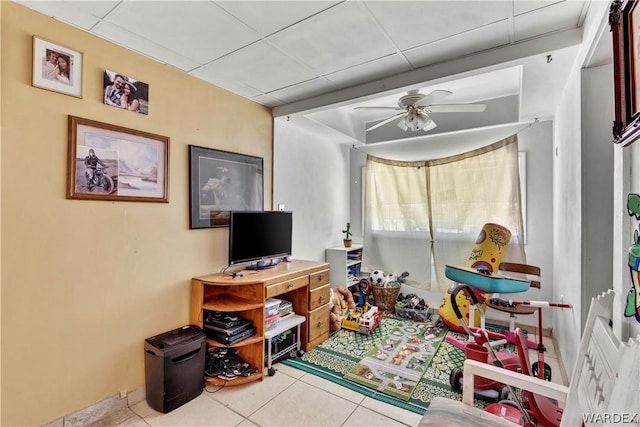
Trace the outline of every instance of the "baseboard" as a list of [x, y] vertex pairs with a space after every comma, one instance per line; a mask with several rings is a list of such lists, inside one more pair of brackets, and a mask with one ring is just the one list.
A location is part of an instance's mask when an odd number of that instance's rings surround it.
[[128, 392], [117, 393], [86, 407], [63, 416], [44, 425], [44, 427], [59, 427], [82, 426], [88, 425], [117, 413], [126, 411], [128, 408], [146, 399], [146, 395], [145, 386], [139, 388]]

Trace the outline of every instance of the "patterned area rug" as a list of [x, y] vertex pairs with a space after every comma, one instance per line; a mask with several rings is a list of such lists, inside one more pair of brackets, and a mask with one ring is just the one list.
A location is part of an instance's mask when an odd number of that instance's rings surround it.
[[407, 324], [398, 325], [387, 335], [367, 351], [364, 357], [345, 374], [344, 378], [389, 395], [406, 401], [410, 399], [414, 389], [430, 364], [432, 358], [441, 344], [446, 334], [447, 328], [434, 326], [430, 323], [414, 322], [407, 322]]
[[[400, 399], [344, 378], [347, 373], [366, 356], [367, 352], [381, 343], [383, 338], [389, 335], [395, 329], [418, 324], [412, 320], [388, 316], [383, 318], [379, 327], [370, 336], [343, 329], [333, 334], [328, 340], [299, 358], [285, 359], [282, 363], [326, 379], [367, 396], [419, 414], [424, 414], [432, 398], [436, 396], [441, 396], [460, 401], [462, 397], [460, 393], [452, 390], [449, 381], [450, 372], [455, 367], [461, 368], [465, 359], [465, 353], [461, 350], [443, 340], [428, 364], [422, 377], [418, 382], [408, 400]], [[446, 334], [451, 334], [459, 340], [466, 341], [468, 336], [451, 331]], [[484, 408], [487, 403], [476, 398], [475, 405], [480, 408]]]

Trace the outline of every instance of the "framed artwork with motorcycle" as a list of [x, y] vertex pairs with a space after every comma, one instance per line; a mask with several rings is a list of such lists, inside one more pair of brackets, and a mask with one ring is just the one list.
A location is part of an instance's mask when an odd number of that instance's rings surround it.
[[74, 199], [120, 201], [159, 202], [168, 203], [169, 145], [170, 138], [168, 137], [69, 115], [68, 120], [68, 159], [67, 198]]
[[229, 225], [230, 217], [230, 211], [262, 211], [264, 206], [263, 193], [263, 158], [249, 155], [189, 145], [190, 171], [190, 229], [225, 227]]

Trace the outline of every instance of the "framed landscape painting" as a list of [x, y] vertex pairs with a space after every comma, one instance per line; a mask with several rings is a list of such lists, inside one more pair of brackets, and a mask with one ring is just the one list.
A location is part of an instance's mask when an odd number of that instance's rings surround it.
[[224, 227], [229, 225], [230, 211], [234, 210], [243, 211], [250, 210], [259, 211], [263, 210], [263, 158], [190, 145], [189, 149], [190, 167], [190, 229]]
[[169, 137], [154, 134], [73, 116], [68, 117], [68, 162], [67, 197], [73, 199], [154, 202], [168, 203], [169, 146]]

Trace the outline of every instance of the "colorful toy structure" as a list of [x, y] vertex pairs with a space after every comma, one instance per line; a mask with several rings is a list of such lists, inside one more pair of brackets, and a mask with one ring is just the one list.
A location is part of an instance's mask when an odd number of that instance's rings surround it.
[[[509, 243], [511, 238], [511, 233], [508, 229], [501, 225], [492, 223], [487, 223], [483, 227], [475, 243], [475, 245], [466, 263], [467, 270], [472, 270], [476, 273], [491, 274], [496, 272]], [[451, 301], [450, 295], [457, 285], [457, 283], [453, 283], [444, 296], [439, 309], [439, 313], [443, 321], [452, 329], [458, 332], [464, 333], [464, 330], [454, 312]], [[479, 325], [481, 317], [479, 312], [474, 312], [474, 318], [470, 319], [470, 305], [468, 299], [461, 293], [457, 293], [455, 301], [458, 308], [466, 320], [470, 325]], [[484, 302], [486, 298], [485, 292], [477, 289], [473, 288], [473, 292], [480, 303]], [[486, 309], [486, 306], [482, 305], [482, 310]], [[454, 273], [462, 269], [457, 269]]]

